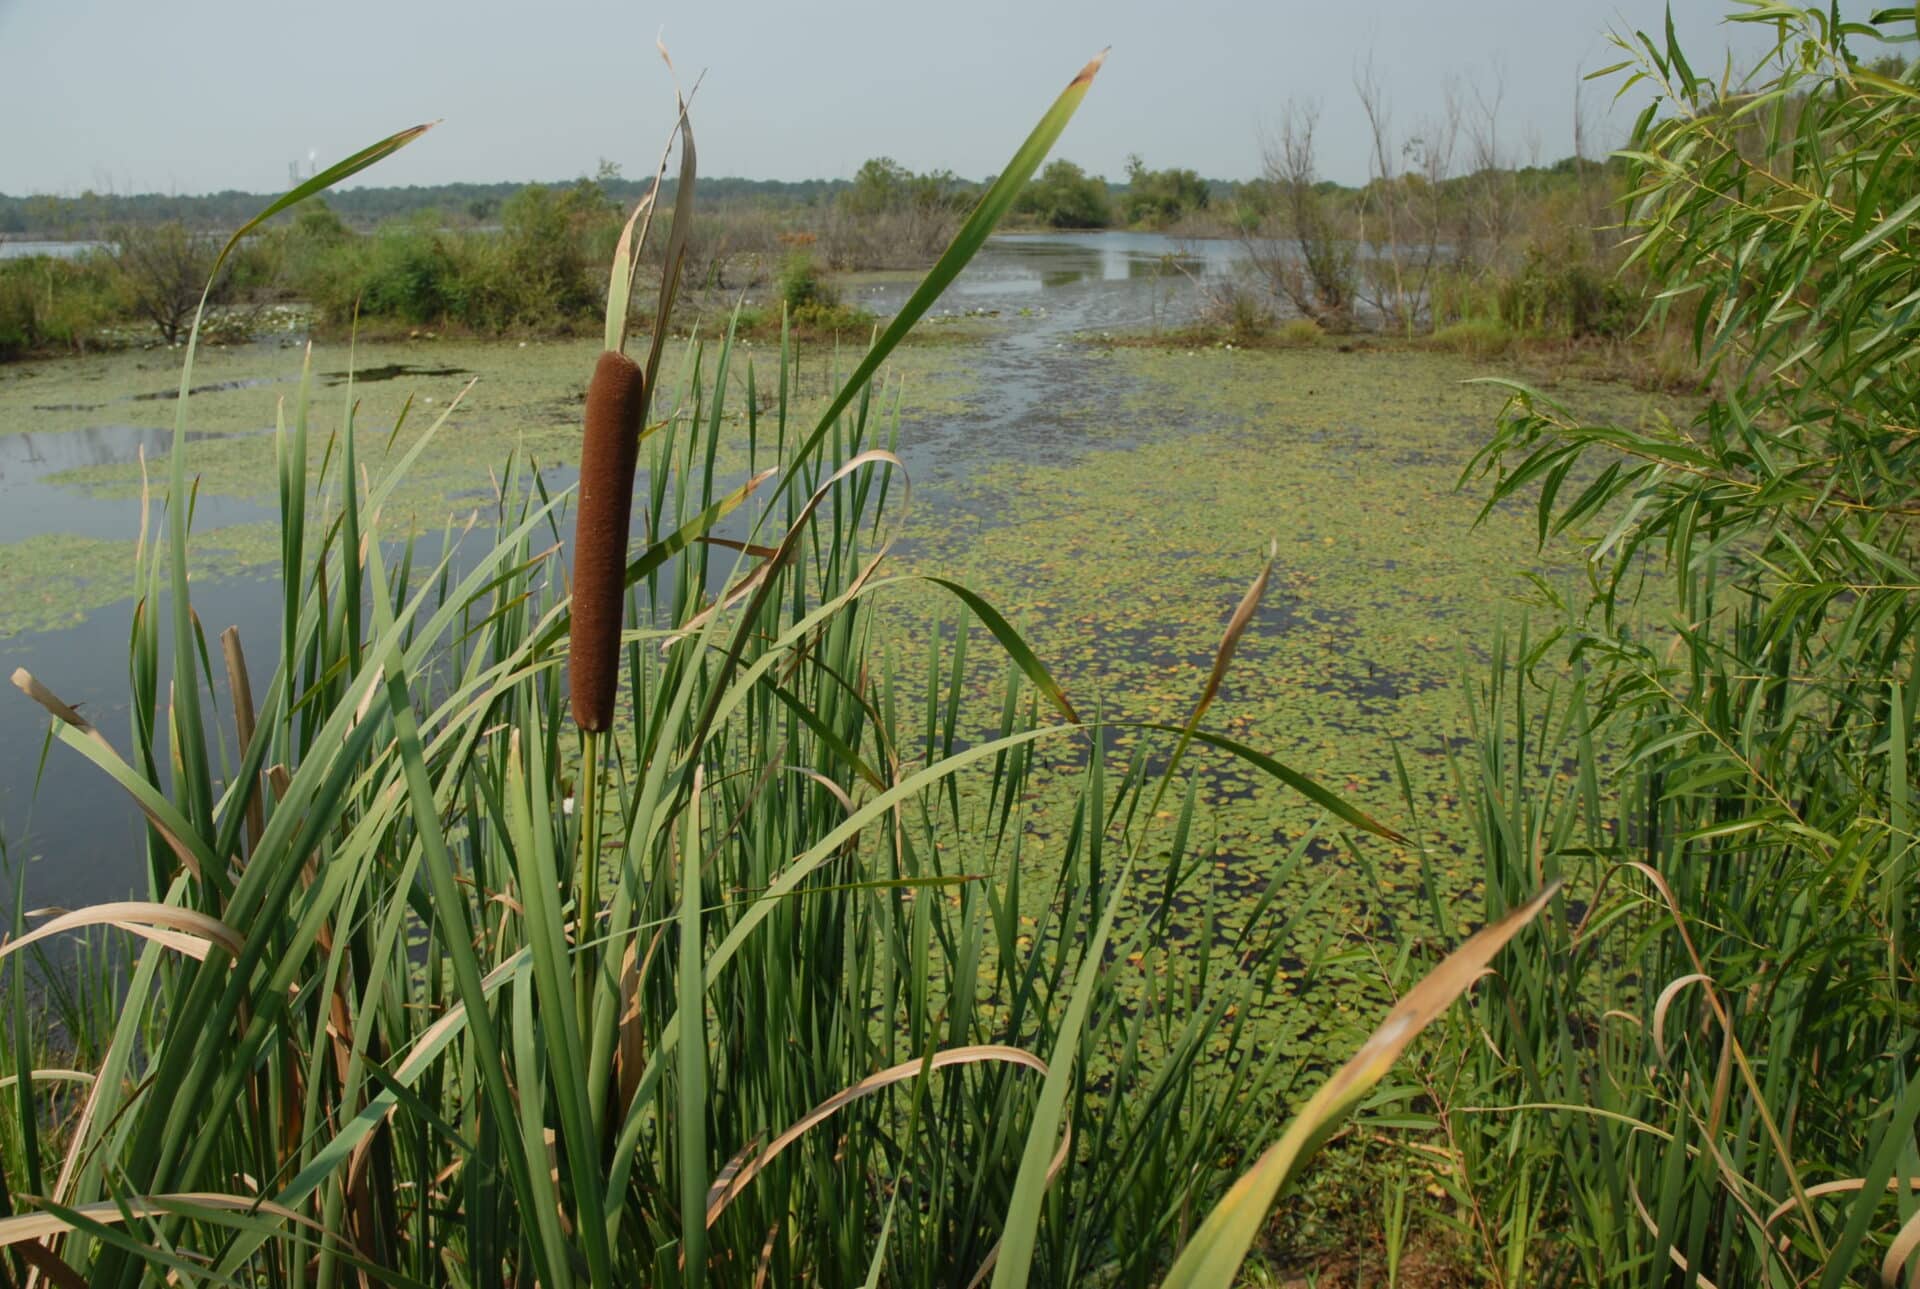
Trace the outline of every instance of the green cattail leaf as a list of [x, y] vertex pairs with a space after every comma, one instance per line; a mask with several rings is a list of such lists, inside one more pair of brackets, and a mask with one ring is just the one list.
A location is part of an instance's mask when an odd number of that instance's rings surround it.
[[1198, 1228], [1165, 1280], [1163, 1289], [1229, 1289], [1238, 1282], [1239, 1268], [1263, 1227], [1272, 1204], [1290, 1180], [1388, 1072], [1414, 1038], [1479, 979], [1501, 948], [1541, 913], [1559, 889], [1556, 883], [1538, 892], [1531, 901], [1473, 935], [1403, 997], [1360, 1050], [1330, 1078], [1290, 1122], [1280, 1138], [1228, 1192]]

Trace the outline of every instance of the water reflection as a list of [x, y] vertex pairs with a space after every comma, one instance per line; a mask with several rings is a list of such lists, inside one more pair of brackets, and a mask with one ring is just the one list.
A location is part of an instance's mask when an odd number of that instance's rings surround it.
[[100, 241], [0, 240], [0, 260], [18, 258], [47, 257], [67, 259], [77, 258], [92, 250], [105, 248], [108, 244]]
[[[1011, 344], [1058, 343], [1063, 334], [1171, 325], [1187, 320], [1199, 308], [1208, 282], [1242, 272], [1248, 262], [1244, 245], [1228, 239], [1181, 239], [1157, 233], [1025, 233], [996, 236], [951, 286], [934, 313], [982, 313], [1044, 320], [1008, 339]], [[899, 309], [915, 284], [906, 282], [869, 286], [860, 297], [860, 304], [882, 314]]]
[[[57, 480], [68, 472], [91, 467], [125, 465], [138, 461], [143, 449], [150, 466], [166, 456], [173, 432], [152, 427], [98, 426], [78, 430], [0, 434], [0, 545], [49, 532], [104, 539], [130, 539], [138, 536], [138, 504], [123, 498], [103, 498]], [[197, 499], [195, 521], [199, 529], [270, 519], [278, 512], [263, 504], [239, 498], [204, 495]], [[188, 433], [191, 440], [232, 438], [234, 434], [221, 432]]]
[[1222, 239], [1181, 239], [1152, 233], [1105, 233], [1094, 235], [1046, 234], [1011, 234], [995, 240], [994, 247], [1016, 264], [1025, 262], [1048, 276], [1071, 272], [1075, 278], [1114, 282], [1183, 270], [1201, 276], [1232, 272], [1246, 257], [1240, 243]]
[[[216, 392], [220, 392], [280, 383], [280, 378], [243, 378], [209, 383], [191, 387], [187, 391], [189, 397]], [[171, 401], [179, 398], [179, 390], [176, 386], [162, 390], [126, 395], [114, 401], [125, 402]], [[78, 412], [99, 410], [110, 406], [107, 402], [90, 403], [36, 404], [33, 410], [52, 412]]]
[[[227, 391], [261, 386], [278, 383], [277, 378], [243, 378], [216, 382], [190, 387], [188, 391], [189, 397], [207, 393]], [[131, 395], [128, 401], [147, 401], [178, 400], [179, 392], [177, 387], [153, 392]]]
[[469, 374], [468, 369], [449, 366], [434, 366], [403, 364], [386, 364], [352, 371], [340, 370], [323, 373], [323, 380], [330, 386], [342, 385], [350, 379], [355, 385], [386, 381], [404, 377], [439, 377]]

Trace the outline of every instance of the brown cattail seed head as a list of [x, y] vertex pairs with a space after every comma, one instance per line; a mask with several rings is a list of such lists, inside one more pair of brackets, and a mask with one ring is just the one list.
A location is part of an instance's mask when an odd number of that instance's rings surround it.
[[618, 685], [619, 644], [624, 602], [624, 581], [634, 479], [644, 403], [642, 370], [623, 354], [609, 351], [601, 353], [588, 389], [572, 569], [572, 605], [569, 662], [571, 705], [576, 724], [584, 731], [606, 731], [611, 725]]

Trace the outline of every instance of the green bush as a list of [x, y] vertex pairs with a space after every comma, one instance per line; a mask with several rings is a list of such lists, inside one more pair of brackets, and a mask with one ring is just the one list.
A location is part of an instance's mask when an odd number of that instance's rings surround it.
[[94, 343], [100, 331], [124, 315], [126, 304], [116, 273], [104, 256], [96, 254], [74, 259], [39, 256], [0, 260], [0, 361], [39, 351], [56, 350], [79, 351]]
[[286, 236], [284, 229], [258, 231], [245, 239], [228, 255], [226, 271], [229, 300], [255, 302], [272, 298], [284, 292], [286, 280], [285, 268]]
[[595, 184], [587, 181], [558, 195], [542, 185], [524, 187], [504, 204], [501, 212], [505, 278], [498, 283], [511, 322], [556, 328], [591, 317], [599, 310], [604, 284], [588, 255], [587, 240], [598, 227], [613, 224], [613, 213]]
[[1511, 334], [1569, 340], [1622, 338], [1632, 332], [1639, 321], [1641, 302], [1638, 291], [1596, 261], [1585, 247], [1588, 233], [1581, 229], [1577, 235], [1537, 240], [1528, 245], [1518, 265], [1509, 271], [1470, 271], [1460, 265], [1433, 274], [1428, 297], [1429, 314], [1436, 331], [1461, 322], [1498, 320]]
[[794, 250], [785, 258], [775, 283], [776, 295], [791, 314], [798, 314], [804, 310], [830, 309], [841, 303], [838, 291], [826, 277], [811, 254], [804, 250]]
[[1112, 208], [1105, 181], [1087, 174], [1077, 165], [1064, 158], [1050, 163], [1023, 191], [1015, 209], [1050, 227], [1074, 229], [1104, 228], [1112, 223]]
[[614, 214], [592, 184], [584, 184], [559, 192], [537, 185], [524, 188], [502, 206], [499, 234], [448, 230], [433, 211], [384, 224], [368, 236], [355, 235], [322, 205], [304, 210], [285, 235], [284, 258], [293, 289], [312, 304], [320, 324], [337, 329], [359, 317], [418, 326], [450, 325], [488, 334], [523, 328], [562, 333], [592, 325], [600, 310], [604, 284], [586, 249], [604, 239]]
[[151, 322], [168, 344], [182, 341], [203, 298], [210, 305], [222, 305], [234, 298], [236, 290], [232, 260], [214, 270], [221, 247], [216, 238], [188, 228], [177, 220], [159, 224], [122, 226], [113, 232], [111, 255], [130, 313]]
[[845, 302], [809, 252], [799, 248], [788, 255], [775, 282], [775, 291], [791, 325], [804, 331], [837, 332], [871, 326], [874, 320], [870, 313]]
[[838, 204], [845, 213], [856, 218], [868, 218], [911, 211], [926, 214], [942, 211], [959, 211], [969, 204], [977, 192], [975, 186], [957, 177], [950, 171], [938, 171], [916, 174], [888, 156], [868, 159], [856, 173], [850, 187], [839, 196]]
[[335, 212], [322, 200], [315, 198], [301, 204], [296, 210], [290, 224], [280, 231], [283, 280], [288, 284], [297, 285], [309, 283], [323, 273], [331, 260], [349, 251], [356, 237]]
[[1136, 154], [1128, 158], [1128, 187], [1122, 199], [1124, 216], [1127, 223], [1160, 226], [1172, 223], [1190, 213], [1206, 209], [1209, 205], [1211, 193], [1208, 183], [1192, 169], [1148, 170], [1142, 158]]
[[1457, 265], [1435, 270], [1430, 281], [1427, 301], [1430, 324], [1435, 330], [1471, 318], [1500, 318], [1499, 283], [1488, 276], [1469, 272]]
[[[393, 318], [413, 324], [430, 324], [468, 316], [473, 306], [471, 262], [463, 265], [457, 238], [440, 231], [438, 218], [430, 212], [401, 224], [384, 226], [372, 237], [359, 279], [353, 283], [361, 312], [367, 316]], [[341, 316], [337, 301], [333, 316]]]
[[1537, 244], [1529, 247], [1519, 271], [1498, 284], [1499, 317], [1514, 331], [1530, 334], [1548, 334], [1567, 339], [1610, 338], [1626, 335], [1637, 320], [1635, 296], [1626, 285], [1567, 246], [1542, 246]]
[[1237, 342], [1251, 342], [1266, 336], [1273, 330], [1275, 319], [1268, 297], [1252, 283], [1238, 278], [1218, 282], [1208, 289], [1202, 311], [1202, 324], [1216, 332], [1223, 332]]

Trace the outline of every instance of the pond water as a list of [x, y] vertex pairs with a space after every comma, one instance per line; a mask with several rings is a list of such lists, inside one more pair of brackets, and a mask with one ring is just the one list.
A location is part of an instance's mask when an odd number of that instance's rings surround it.
[[[1273, 350], [1101, 343], [1180, 326], [1213, 282], [1240, 269], [1239, 247], [1132, 234], [1007, 236], [991, 240], [888, 368], [902, 401], [901, 444], [914, 492], [895, 571], [934, 571], [975, 588], [1015, 624], [1081, 705], [1116, 719], [1180, 722], [1201, 689], [1225, 619], [1270, 550], [1278, 553], [1266, 600], [1207, 719], [1446, 853], [1466, 851], [1472, 835], [1446, 756], [1462, 747], [1466, 687], [1497, 618], [1518, 618], [1528, 573], [1578, 593], [1572, 548], [1539, 549], [1530, 514], [1516, 507], [1479, 515], [1484, 489], [1463, 476], [1503, 399], [1475, 379], [1501, 372], [1432, 350], [1369, 344]], [[179, 355], [159, 349], [0, 368], [0, 671], [23, 666], [127, 748], [127, 643], [144, 458], [149, 476], [164, 479]], [[358, 346], [350, 388], [343, 343], [314, 351], [313, 465], [353, 399], [364, 460], [377, 475], [384, 450], [444, 413], [448, 424], [387, 503], [390, 523], [418, 522], [417, 568], [436, 557], [442, 521], [491, 507], [494, 470], [514, 454], [556, 489], [574, 482], [582, 385], [599, 343], [443, 341], [426, 338]], [[188, 470], [198, 481], [194, 535], [195, 605], [209, 640], [237, 625], [260, 693], [279, 649], [273, 477], [275, 405], [298, 388], [302, 347], [266, 343], [204, 353], [195, 371]], [[28, 908], [145, 894], [140, 821], [98, 772], [62, 746], [45, 751], [46, 719], [24, 696], [0, 693], [0, 828], [8, 903], [17, 877]], [[1227, 930], [1314, 823], [1319, 811], [1231, 762], [1200, 759], [1207, 884]], [[1439, 899], [1393, 898], [1423, 881], [1416, 849], [1354, 856], [1335, 844], [1315, 853], [1314, 879], [1339, 874], [1346, 904], [1416, 920], [1458, 902], [1460, 929], [1476, 915], [1471, 863], [1441, 866]], [[853, 351], [807, 346], [791, 385], [801, 423], [821, 409]], [[1564, 381], [1553, 392], [1588, 419], [1645, 417], [1656, 400], [1625, 388]], [[879, 314], [896, 309], [914, 283], [891, 273], [848, 279], [847, 296]], [[908, 648], [925, 648], [928, 616], [952, 607], [931, 593], [884, 609]], [[1002, 675], [989, 647], [974, 646], [969, 692], [988, 697]], [[747, 469], [745, 443], [727, 439], [721, 473]], [[230, 722], [220, 680], [215, 725]], [[745, 363], [730, 374], [737, 408]]]
[[[142, 455], [149, 475], [163, 481], [177, 379], [177, 355], [163, 351], [0, 368], [0, 594], [0, 661], [32, 672], [125, 747], [126, 649]], [[910, 416], [917, 400], [910, 384], [905, 452], [920, 502], [952, 505], [940, 485], [971, 479], [990, 461], [1063, 464], [1084, 447], [1059, 393], [1080, 383], [1090, 354], [1079, 335], [1149, 330], [1189, 316], [1205, 279], [1234, 271], [1239, 249], [1230, 243], [1183, 242], [1147, 234], [1007, 235], [992, 239], [936, 308], [937, 319], [988, 318], [983, 339], [948, 346], [944, 380], [962, 390], [965, 416]], [[195, 503], [196, 606], [209, 635], [236, 624], [257, 673], [277, 654], [279, 594], [258, 572], [276, 511], [262, 462], [275, 404], [298, 380], [300, 350], [284, 344], [205, 355], [195, 374], [191, 460], [202, 481]], [[64, 905], [143, 892], [140, 833], [135, 811], [59, 748], [45, 758], [45, 723], [35, 706], [11, 691], [0, 700], [0, 838], [9, 867], [24, 866], [26, 906]], [[376, 353], [354, 374], [370, 408], [379, 393], [385, 422], [363, 412], [363, 443], [391, 427], [392, 405], [409, 392], [426, 398], [412, 415], [432, 415], [483, 361], [492, 367], [472, 397], [483, 410], [492, 392], [512, 414], [541, 418], [557, 460], [578, 431], [574, 396], [585, 365], [551, 347], [501, 343], [385, 361]], [[484, 471], [498, 442], [467, 446], [425, 469], [444, 506], [491, 494]], [[854, 281], [847, 294], [878, 314], [897, 310], [913, 283]], [[316, 356], [316, 387], [337, 387], [346, 377], [338, 352]], [[562, 465], [542, 472], [552, 486], [570, 485], [572, 472]], [[965, 509], [978, 517], [993, 509], [976, 498]], [[422, 559], [438, 550], [427, 538]]]
[[0, 239], [0, 260], [41, 256], [60, 258], [76, 258], [91, 250], [104, 247], [107, 243], [96, 241], [12, 240]]
[[[164, 457], [172, 435], [153, 426], [100, 425], [69, 431], [0, 433], [0, 547], [44, 534], [57, 533], [96, 538], [138, 539], [139, 509], [119, 499], [101, 497], [55, 482], [58, 476], [89, 468], [137, 464], [143, 454], [150, 462]], [[196, 525], [210, 529], [241, 523], [273, 520], [276, 510], [245, 498], [209, 495], [195, 510]], [[189, 433], [190, 443], [232, 437], [232, 432]]]

